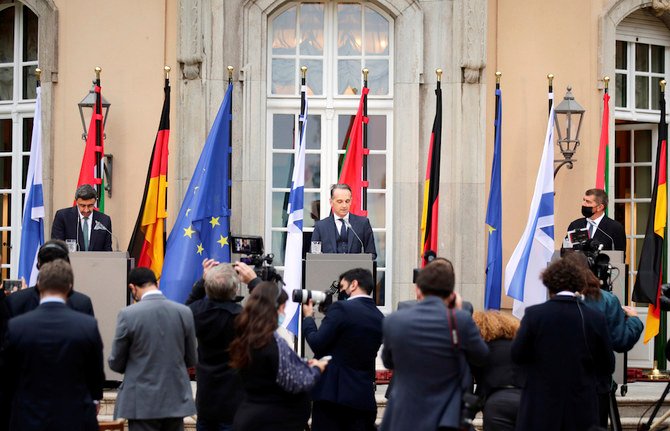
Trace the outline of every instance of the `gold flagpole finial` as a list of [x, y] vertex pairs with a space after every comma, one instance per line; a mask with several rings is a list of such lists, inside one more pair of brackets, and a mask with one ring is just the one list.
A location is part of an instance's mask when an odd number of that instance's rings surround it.
[[35, 70], [35, 74], [37, 81], [39, 81], [41, 80], [41, 76], [42, 70], [40, 68], [36, 68]]
[[233, 74], [234, 69], [233, 66], [227, 66], [228, 74], [229, 81], [230, 80], [232, 80]]
[[369, 80], [368, 79], [368, 77], [369, 69], [367, 68], [363, 68], [365, 69], [362, 69], [363, 76], [365, 81]]
[[503, 74], [499, 71], [498, 70], [495, 74], [496, 78], [496, 84], [500, 84], [500, 80], [502, 75]]
[[437, 77], [437, 81], [440, 82], [442, 77], [443, 71], [441, 68], [437, 68], [435, 72]]
[[604, 83], [604, 88], [607, 89], [608, 89], [609, 85], [610, 78], [609, 76], [605, 76], [603, 79]]
[[550, 73], [550, 74], [547, 75], [547, 78], [550, 86], [554, 84], [553, 83], [554, 75]]
[[169, 80], [169, 76], [171, 69], [168, 65], [164, 66], [165, 78]]
[[666, 80], [661, 80], [659, 84], [660, 84], [661, 91], [664, 92], [665, 92], [666, 82]]
[[306, 79], [307, 67], [308, 66], [301, 66], [300, 71], [301, 69], [301, 75], [302, 79]]
[[94, 71], [95, 71], [97, 81], [98, 80], [100, 79], [100, 75], [102, 70], [100, 67], [95, 67]]

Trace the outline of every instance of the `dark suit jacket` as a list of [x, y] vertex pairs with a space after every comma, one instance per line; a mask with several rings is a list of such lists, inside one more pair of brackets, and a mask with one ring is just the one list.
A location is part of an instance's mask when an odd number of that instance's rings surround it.
[[329, 307], [318, 331], [315, 321], [311, 316], [303, 320], [303, 331], [307, 342], [318, 358], [328, 355], [332, 356], [327, 368], [312, 392], [313, 399], [317, 401], [328, 401], [366, 411], [376, 411], [376, 404], [374, 392], [375, 370], [375, 359], [382, 341], [382, 326], [383, 314], [379, 311], [371, 298], [365, 297], [333, 302]]
[[512, 344], [512, 359], [523, 368], [527, 376], [517, 420], [517, 430], [587, 430], [598, 423], [597, 381], [600, 374], [609, 376], [614, 370], [614, 360], [605, 315], [583, 304], [577, 298], [566, 296], [556, 296], [547, 302], [527, 308], [519, 330]]
[[[51, 235], [51, 239], [59, 239], [64, 241], [67, 239], [78, 240], [79, 250], [84, 252], [84, 245], [82, 229], [78, 218], [79, 216], [77, 206], [64, 208], [57, 211], [54, 218]], [[111, 221], [110, 217], [97, 211], [93, 211], [91, 226], [91, 234], [89, 240], [89, 251], [112, 251], [112, 238], [110, 234], [104, 230], [94, 230], [96, 221], [100, 221], [109, 231], [112, 231]]]
[[384, 320], [384, 346], [382, 352], [382, 359], [385, 366], [394, 371], [393, 385], [381, 427], [381, 431], [436, 430], [440, 426], [458, 428], [461, 410], [461, 392], [463, 373], [470, 373], [462, 368], [459, 356], [464, 354], [469, 365], [481, 365], [489, 352], [469, 312], [461, 310], [453, 311], [460, 342], [459, 352], [451, 340], [447, 308], [441, 298], [428, 296], [414, 306], [393, 313]]
[[[600, 222], [597, 229], [594, 234], [593, 240], [603, 245], [603, 250], [618, 250], [624, 252], [624, 258], [625, 260], [626, 243], [626, 239], [624, 227], [619, 222], [608, 217], [604, 216]], [[569, 231], [577, 229], [582, 229], [587, 227], [587, 223], [586, 219], [582, 217], [571, 222], [567, 230]]]
[[33, 311], [10, 320], [4, 350], [2, 354], [3, 380], [11, 376], [9, 385], [12, 401], [10, 430], [29, 430], [58, 431], [62, 430], [93, 431], [98, 429], [94, 400], [101, 400], [104, 381], [102, 343], [96, 320], [92, 317], [72, 310], [61, 303], [44, 303]]
[[231, 301], [214, 301], [206, 297], [188, 305], [193, 313], [198, 347], [198, 362], [196, 368], [197, 387], [196, 404], [199, 418], [214, 422], [221, 422], [232, 424], [235, 413], [242, 401], [244, 392], [238, 372], [229, 366], [230, 357], [228, 349], [235, 336], [234, 322], [236, 317], [242, 312], [242, 306], [238, 303]]
[[[40, 299], [38, 290], [33, 286], [13, 293], [6, 298], [10, 316], [15, 317], [33, 310], [39, 306]], [[72, 290], [66, 302], [68, 306], [72, 309], [89, 315], [94, 316], [93, 307], [90, 298], [86, 295]]]
[[[373, 232], [369, 220], [365, 217], [349, 214], [349, 223], [360, 239], [360, 241], [351, 231], [351, 229], [347, 229], [347, 253], [369, 253], [373, 255], [374, 260], [377, 256]], [[311, 239], [313, 241], [322, 241], [321, 249], [322, 253], [337, 253], [337, 239], [339, 235], [335, 222], [335, 217], [331, 214], [330, 216], [321, 220], [316, 223]], [[363, 242], [364, 248], [360, 247]]]

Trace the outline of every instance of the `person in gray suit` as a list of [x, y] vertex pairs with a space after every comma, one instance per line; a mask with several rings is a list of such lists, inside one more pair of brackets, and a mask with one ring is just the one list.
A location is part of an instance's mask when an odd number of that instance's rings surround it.
[[452, 263], [445, 259], [437, 258], [423, 268], [417, 279], [417, 292], [418, 303], [414, 306], [397, 311], [388, 316], [383, 322], [383, 342], [382, 359], [385, 367], [393, 369], [393, 383], [380, 431], [429, 430], [443, 430], [460, 429], [461, 401], [464, 375], [469, 375], [468, 365], [483, 365], [489, 350], [468, 312], [462, 310], [461, 298], [454, 291], [455, 278]]
[[197, 363], [195, 328], [193, 314], [188, 307], [168, 300], [158, 289], [155, 274], [149, 268], [135, 268], [129, 274], [128, 278], [130, 290], [137, 303], [129, 306], [118, 313], [116, 332], [108, 362], [111, 369], [125, 375], [119, 390], [115, 407], [114, 416], [128, 419], [129, 431], [183, 431], [183, 417], [195, 414], [196, 410], [187, 369]]

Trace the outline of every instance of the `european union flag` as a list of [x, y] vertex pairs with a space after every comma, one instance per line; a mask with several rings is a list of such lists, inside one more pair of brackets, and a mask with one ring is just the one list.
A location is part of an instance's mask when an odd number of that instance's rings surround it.
[[488, 248], [485, 293], [485, 308], [499, 310], [501, 301], [502, 271], [502, 240], [501, 236], [502, 230], [501, 173], [501, 143], [502, 121], [502, 97], [500, 88], [496, 88], [495, 140], [489, 196], [486, 218], [486, 222], [488, 233]]
[[180, 303], [184, 303], [190, 293], [192, 286], [202, 275], [202, 261], [208, 257], [223, 262], [230, 262], [230, 248], [228, 243], [230, 210], [229, 199], [230, 180], [229, 171], [229, 160], [232, 149], [230, 140], [232, 84], [229, 84], [223, 102], [208, 136], [184, 199], [177, 219], [168, 239], [160, 286], [166, 297]]

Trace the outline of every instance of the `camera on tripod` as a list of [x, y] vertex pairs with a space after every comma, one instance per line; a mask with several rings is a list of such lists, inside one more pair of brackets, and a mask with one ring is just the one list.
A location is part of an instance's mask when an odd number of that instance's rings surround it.
[[602, 290], [612, 291], [613, 276], [613, 270], [619, 270], [610, 264], [610, 258], [607, 254], [602, 253], [603, 245], [596, 241], [590, 239], [587, 229], [582, 229], [568, 232], [568, 237], [574, 251], [580, 252], [586, 257], [588, 266], [591, 271], [600, 281]]
[[275, 268], [272, 265], [274, 257], [273, 253], [264, 254], [263, 239], [259, 236], [236, 236], [230, 235], [231, 245], [231, 252], [243, 255], [240, 259], [241, 262], [254, 267], [254, 271], [259, 278], [264, 281], [271, 281], [278, 282], [283, 281], [281, 276], [277, 273]]

